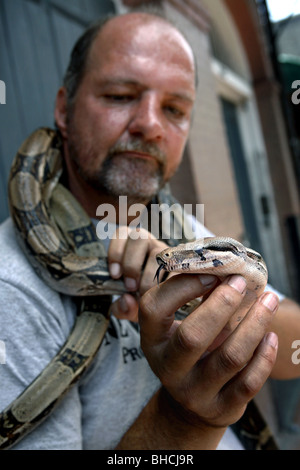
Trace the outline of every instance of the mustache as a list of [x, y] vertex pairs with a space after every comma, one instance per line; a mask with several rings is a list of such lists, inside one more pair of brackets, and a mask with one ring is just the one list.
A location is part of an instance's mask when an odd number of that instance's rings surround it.
[[118, 142], [111, 147], [108, 154], [109, 158], [117, 154], [129, 151], [134, 151], [143, 153], [149, 155], [153, 157], [157, 160], [159, 164], [164, 166], [166, 161], [166, 155], [155, 143], [151, 142], [145, 142], [137, 138], [128, 140], [127, 142]]

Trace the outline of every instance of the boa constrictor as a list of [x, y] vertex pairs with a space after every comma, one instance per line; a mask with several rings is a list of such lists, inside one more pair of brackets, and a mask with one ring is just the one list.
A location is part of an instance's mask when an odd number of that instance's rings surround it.
[[[78, 379], [93, 359], [101, 344], [109, 323], [111, 295], [125, 293], [124, 282], [110, 279], [105, 250], [96, 235], [94, 227], [87, 215], [65, 187], [60, 182], [63, 172], [62, 145], [59, 135], [55, 131], [43, 128], [34, 132], [22, 145], [13, 163], [9, 181], [9, 193], [10, 211], [16, 230], [18, 240], [30, 262], [40, 277], [54, 290], [83, 300], [71, 334], [62, 348], [36, 379], [0, 414], [0, 449], [6, 449], [10, 447], [45, 419], [68, 390]], [[261, 290], [266, 281], [266, 270], [260, 256], [243, 248], [239, 243], [231, 239], [216, 238], [208, 240], [192, 242], [188, 245], [181, 245], [173, 251], [164, 253], [158, 258], [160, 265], [157, 277], [162, 266], [167, 270], [175, 269], [174, 258], [180, 261], [175, 270], [182, 272], [194, 267], [197, 272], [212, 272], [218, 276], [241, 272], [249, 282], [248, 286], [250, 291]], [[196, 299], [182, 307], [177, 313], [181, 319], [192, 311], [200, 303]], [[161, 201], [171, 203], [170, 197], [162, 192]], [[173, 224], [182, 224], [180, 217], [174, 214]], [[168, 245], [175, 245], [179, 241], [169, 240]], [[168, 263], [172, 256], [173, 264]], [[187, 241], [183, 235], [182, 241]]]
[[215, 275], [221, 280], [234, 273], [242, 275], [246, 279], [247, 283], [248, 295], [257, 297], [264, 291], [268, 278], [268, 274], [266, 265], [261, 255], [255, 251], [246, 247], [234, 239], [227, 237], [207, 237], [190, 243], [180, 244], [175, 247], [167, 248], [157, 255], [157, 261], [159, 265], [156, 275], [158, 281], [161, 269], [169, 272], [188, 273], [203, 273]]

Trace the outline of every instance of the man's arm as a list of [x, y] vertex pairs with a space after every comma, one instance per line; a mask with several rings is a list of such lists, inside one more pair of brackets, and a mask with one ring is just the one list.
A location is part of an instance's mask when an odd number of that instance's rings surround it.
[[155, 394], [143, 410], [137, 419], [128, 431], [123, 437], [116, 449], [119, 450], [182, 450], [215, 450], [224, 433], [227, 428], [221, 427], [212, 427], [203, 423], [197, 425], [190, 423], [185, 419], [176, 414], [172, 401], [163, 387]]
[[[155, 253], [162, 249], [161, 242], [150, 238], [146, 240], [112, 240], [108, 256], [110, 264], [116, 277], [121, 275], [135, 281], [133, 291], [138, 288], [141, 294], [139, 316], [142, 348], [150, 366], [161, 382], [162, 388], [149, 402], [119, 443], [118, 449], [215, 449], [227, 426], [237, 421], [243, 414], [248, 402], [256, 395], [269, 376], [276, 359], [277, 347], [277, 336], [273, 333], [265, 334], [270, 330], [272, 320], [278, 308], [278, 297], [272, 293], [262, 295], [249, 310], [245, 318], [228, 330], [229, 322], [238, 312], [246, 293], [246, 282], [241, 276], [232, 276], [216, 287], [215, 276], [191, 275], [175, 275], [159, 285], [153, 285], [153, 273], [156, 269]], [[182, 322], [176, 322], [174, 315], [178, 308], [191, 300], [209, 293], [209, 297]], [[210, 347], [225, 329], [227, 332], [222, 343], [217, 346]]]
[[277, 338], [273, 333], [266, 334], [277, 309], [277, 297], [273, 294], [264, 294], [250, 309], [247, 316], [222, 344], [208, 355], [204, 354], [217, 336], [240, 305], [245, 294], [243, 278], [236, 276], [230, 277], [215, 289], [206, 301], [182, 322], [175, 322], [174, 313], [180, 305], [208, 291], [201, 283], [201, 276], [178, 275], [147, 291], [141, 300], [139, 316], [142, 348], [152, 369], [162, 382], [162, 388], [152, 399], [144, 409], [138, 419], [124, 436], [119, 445], [119, 449], [215, 449], [219, 442], [227, 426], [235, 422], [242, 416], [249, 400], [253, 398], [267, 379], [276, 360]]

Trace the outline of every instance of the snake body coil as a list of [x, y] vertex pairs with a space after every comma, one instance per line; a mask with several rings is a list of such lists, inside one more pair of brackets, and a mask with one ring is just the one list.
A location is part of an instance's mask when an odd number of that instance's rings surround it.
[[[123, 282], [112, 280], [109, 275], [105, 250], [97, 238], [94, 228], [89, 218], [71, 194], [60, 182], [62, 170], [61, 143], [56, 133], [49, 129], [39, 129], [24, 142], [15, 158], [11, 171], [9, 185], [10, 212], [15, 226], [18, 239], [31, 264], [46, 283], [56, 291], [83, 299], [82, 306], [70, 336], [63, 347], [39, 376], [0, 415], [0, 449], [7, 449], [35, 427], [43, 420], [80, 376], [93, 359], [100, 346], [108, 326], [111, 295], [126, 292]], [[223, 276], [240, 272], [247, 278], [249, 288], [254, 292], [263, 289], [267, 277], [265, 265], [258, 254], [247, 249], [233, 239], [217, 238], [210, 238], [165, 250], [158, 258], [160, 265], [157, 275], [161, 269], [183, 272], [205, 272]], [[185, 316], [198, 304], [196, 300], [186, 305], [178, 312]]]

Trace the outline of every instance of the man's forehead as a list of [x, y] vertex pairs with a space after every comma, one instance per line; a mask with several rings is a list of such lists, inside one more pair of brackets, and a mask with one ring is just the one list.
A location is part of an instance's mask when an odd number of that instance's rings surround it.
[[166, 59], [174, 58], [176, 56], [181, 60], [185, 60], [186, 65], [194, 70], [195, 66], [193, 52], [188, 42], [176, 28], [162, 18], [147, 14], [141, 13], [131, 13], [116, 17], [107, 22], [97, 36], [91, 49], [91, 60], [94, 53], [101, 61], [101, 56], [105, 55], [107, 60], [108, 53], [114, 54], [115, 53], [119, 54], [123, 53], [139, 54], [142, 48], [144, 49], [155, 50], [163, 55], [165, 51]]
[[[154, 31], [167, 32], [168, 35], [172, 33], [183, 39], [188, 44], [182, 33], [173, 25], [168, 21], [161, 17], [146, 13], [129, 13], [117, 16], [112, 18], [105, 23], [101, 30], [100, 34], [103, 32], [116, 32], [122, 34], [123, 32], [126, 37], [132, 33], [135, 34], [139, 31], [152, 29]], [[148, 41], [153, 38], [148, 37]]]

